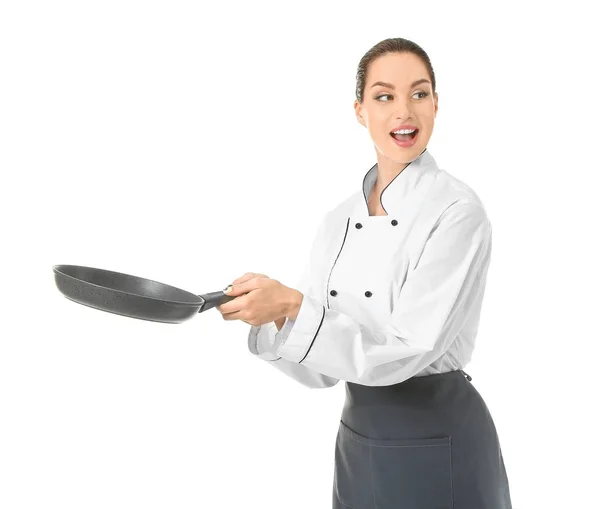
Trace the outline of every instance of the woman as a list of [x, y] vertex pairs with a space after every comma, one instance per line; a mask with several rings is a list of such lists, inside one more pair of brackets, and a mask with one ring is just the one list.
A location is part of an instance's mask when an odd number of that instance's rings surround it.
[[248, 341], [250, 351], [297, 381], [311, 388], [331, 387], [340, 380], [346, 381], [346, 397], [336, 441], [332, 508], [376, 509], [508, 509], [512, 508], [507, 477], [496, 429], [488, 408], [462, 368], [471, 360], [491, 256], [492, 228], [481, 200], [469, 186], [438, 167], [427, 147], [439, 105], [434, 73], [427, 54], [416, 43], [400, 38], [381, 41], [365, 54], [358, 66], [355, 108], [357, 120], [367, 128], [376, 149], [377, 163], [365, 174], [361, 189], [325, 214], [316, 234], [307, 265], [296, 290], [262, 274], [248, 273], [234, 281], [225, 292], [236, 298], [218, 307], [225, 320], [240, 319], [251, 325]]

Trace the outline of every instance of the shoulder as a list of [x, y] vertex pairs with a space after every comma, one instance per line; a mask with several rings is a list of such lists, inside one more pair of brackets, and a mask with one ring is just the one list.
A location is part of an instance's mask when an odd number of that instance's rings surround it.
[[436, 170], [436, 177], [423, 200], [427, 203], [427, 208], [431, 209], [433, 215], [439, 220], [443, 217], [470, 216], [481, 221], [490, 223], [486, 208], [482, 200], [476, 191], [470, 185], [443, 169]]
[[422, 195], [415, 211], [416, 217], [410, 238], [406, 246], [407, 250], [413, 254], [412, 259], [418, 259], [425, 246], [434, 235], [439, 239], [447, 238], [449, 242], [455, 242], [459, 240], [476, 240], [475, 237], [486, 241], [491, 238], [492, 230], [491, 223], [482, 200], [473, 188], [448, 172], [437, 168], [433, 179], [426, 192]]
[[437, 169], [437, 177], [434, 184], [430, 190], [437, 199], [444, 199], [448, 201], [455, 201], [457, 200], [466, 201], [483, 206], [483, 202], [475, 190], [469, 185], [452, 174], [447, 171], [442, 169]]

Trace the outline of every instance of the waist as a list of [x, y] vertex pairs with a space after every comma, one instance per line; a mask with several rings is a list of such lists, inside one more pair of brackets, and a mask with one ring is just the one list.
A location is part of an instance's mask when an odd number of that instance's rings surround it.
[[471, 377], [462, 370], [456, 370], [431, 375], [415, 376], [400, 383], [387, 386], [366, 386], [346, 381], [346, 397], [342, 413], [341, 420], [352, 429], [367, 436], [376, 437], [393, 436], [397, 438], [412, 437], [420, 433], [442, 433], [448, 426], [452, 428], [460, 424], [466, 413], [472, 412], [476, 407], [485, 412], [485, 405], [479, 394], [470, 382]]
[[366, 403], [396, 401], [401, 398], [406, 397], [410, 399], [416, 395], [423, 396], [430, 395], [447, 390], [449, 386], [459, 386], [464, 385], [464, 382], [471, 381], [472, 377], [462, 370], [460, 369], [441, 373], [419, 376], [414, 376], [397, 384], [381, 386], [370, 386], [358, 384], [351, 382], [346, 382], [346, 392], [347, 398], [358, 403]]

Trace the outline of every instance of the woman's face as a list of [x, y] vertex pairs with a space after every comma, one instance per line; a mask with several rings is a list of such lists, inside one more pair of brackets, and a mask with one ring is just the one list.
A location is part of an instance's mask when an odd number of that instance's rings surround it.
[[[425, 65], [413, 53], [389, 53], [376, 58], [370, 65], [367, 73], [362, 104], [355, 101], [354, 106], [358, 121], [367, 128], [376, 148], [381, 155], [395, 162], [407, 163], [417, 158], [426, 147], [431, 136], [438, 107], [437, 94], [432, 95], [432, 85]], [[403, 124], [408, 124], [418, 129], [416, 137], [409, 141], [396, 142], [390, 133]], [[407, 136], [398, 137], [410, 140]]]

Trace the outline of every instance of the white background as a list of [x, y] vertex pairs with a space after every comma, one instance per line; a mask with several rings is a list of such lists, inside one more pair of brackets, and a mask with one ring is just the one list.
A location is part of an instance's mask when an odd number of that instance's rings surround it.
[[335, 434], [345, 395], [343, 382], [328, 390], [308, 390], [247, 351], [248, 324], [225, 320], [213, 309], [177, 326], [141, 321], [101, 312], [66, 300], [55, 287], [52, 264], [77, 264], [110, 269], [161, 281], [197, 293], [216, 292], [247, 271], [262, 272], [292, 287], [297, 281], [321, 214], [357, 190], [376, 158], [367, 130], [356, 121], [352, 107], [357, 62], [370, 47], [386, 37], [405, 37], [418, 43], [429, 53], [436, 75], [440, 107], [429, 149], [439, 166], [471, 186], [483, 200], [494, 230], [493, 255], [474, 358], [465, 369], [488, 405], [498, 429], [515, 509], [591, 507], [597, 502], [598, 421], [591, 412], [597, 408], [598, 330], [598, 105], [597, 26], [582, 2], [473, 4], [417, 2], [227, 2], [105, 1], [3, 2], [0, 11], [0, 143], [2, 246], [2, 315], [0, 353], [0, 508], [197, 508], [202, 507], [331, 508]]

